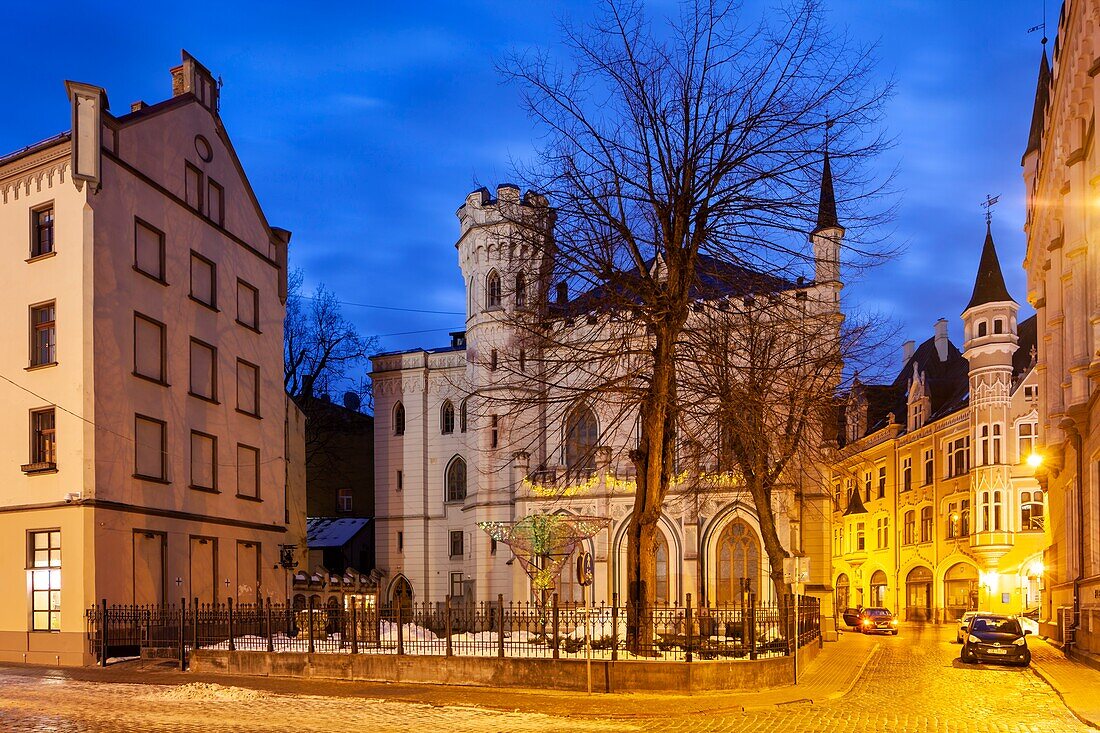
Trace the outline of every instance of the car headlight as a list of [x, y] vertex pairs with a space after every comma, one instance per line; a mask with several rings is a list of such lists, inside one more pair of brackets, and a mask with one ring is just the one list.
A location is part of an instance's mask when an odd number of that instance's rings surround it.
[[973, 635], [968, 635], [967, 641], [970, 643], [980, 643], [981, 641], [979, 638]]
[[899, 623], [897, 619], [896, 618], [891, 620], [891, 624], [895, 626], [897, 626]]
[[1017, 639], [1012, 643], [1016, 646], [1025, 646], [1026, 642], [1024, 637], [1021, 637]]

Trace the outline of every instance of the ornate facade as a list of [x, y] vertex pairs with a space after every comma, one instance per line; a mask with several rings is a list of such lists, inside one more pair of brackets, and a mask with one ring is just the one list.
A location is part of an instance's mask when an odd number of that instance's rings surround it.
[[987, 231], [972, 297], [962, 315], [964, 330], [962, 352], [949, 341], [947, 320], [936, 322], [935, 335], [917, 347], [907, 341], [898, 378], [886, 385], [856, 384], [844, 409], [846, 442], [833, 469], [834, 512], [833, 549], [837, 609], [859, 605], [888, 607], [915, 621], [946, 621], [972, 609], [1018, 613], [1038, 607], [1042, 598], [1043, 550], [1048, 544], [1045, 495], [1028, 460], [1036, 449], [1040, 379], [1035, 364], [1035, 317], [1017, 322], [1017, 306], [1005, 287], [991, 232]]

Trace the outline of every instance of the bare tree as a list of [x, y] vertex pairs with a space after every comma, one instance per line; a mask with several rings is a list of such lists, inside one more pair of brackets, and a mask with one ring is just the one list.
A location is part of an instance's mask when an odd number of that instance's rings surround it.
[[[700, 273], [723, 277], [722, 265], [794, 278], [810, 259], [805, 236], [815, 220], [823, 136], [828, 121], [848, 225], [844, 256], [846, 267], [870, 265], [884, 254], [865, 234], [882, 213], [873, 211], [881, 191], [863, 172], [863, 164], [885, 145], [876, 131], [887, 89], [869, 83], [874, 56], [827, 26], [817, 1], [794, 1], [756, 24], [747, 24], [736, 4], [719, 0], [688, 0], [669, 26], [654, 26], [631, 0], [606, 0], [597, 21], [589, 28], [563, 27], [564, 41], [574, 60], [571, 70], [557, 67], [546, 53], [517, 53], [501, 67], [523, 96], [528, 111], [546, 134], [537, 161], [519, 174], [529, 187], [544, 193], [557, 213], [551, 255], [538, 266], [538, 290], [552, 295], [534, 311], [517, 309], [515, 345], [538, 363], [523, 372], [524, 390], [486, 398], [515, 401], [517, 411], [531, 400], [549, 402], [564, 413], [570, 404], [597, 400], [625, 426], [636, 420], [636, 449], [629, 455], [636, 475], [635, 504], [629, 527], [627, 572], [630, 604], [643, 620], [653, 601], [657, 523], [670, 485], [683, 339], [692, 303], [723, 285]], [[550, 419], [525, 422], [529, 429], [544, 429]], [[574, 298], [557, 298], [561, 286], [579, 294]], [[527, 224], [521, 218], [512, 224], [521, 234]]]
[[[355, 325], [344, 316], [337, 297], [322, 284], [308, 295], [303, 292], [303, 272], [298, 268], [289, 274], [284, 331], [284, 385], [287, 392], [307, 413], [306, 439], [307, 461], [318, 461], [327, 450], [330, 436], [336, 426], [334, 411], [322, 408], [314, 402], [329, 403], [332, 399], [343, 400], [355, 410], [369, 403], [370, 394], [365, 372], [368, 356], [378, 349], [378, 338], [361, 336]], [[349, 393], [355, 397], [347, 399]]]

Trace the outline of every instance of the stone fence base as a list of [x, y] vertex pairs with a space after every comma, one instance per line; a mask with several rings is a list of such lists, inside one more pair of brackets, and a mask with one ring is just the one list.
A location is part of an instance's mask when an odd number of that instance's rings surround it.
[[[309, 654], [305, 653], [207, 650], [199, 649], [190, 659], [190, 669], [195, 672], [256, 676], [268, 676], [370, 681], [585, 691], [587, 687], [585, 661], [572, 659], [537, 659], [457, 656], [453, 657], [361, 654]], [[684, 662], [592, 660], [592, 690], [600, 692], [670, 691], [687, 693], [718, 690], [749, 691], [789, 685], [793, 682], [793, 659], [788, 656], [749, 661], [712, 661]], [[819, 652], [819, 643], [810, 643], [799, 652], [800, 667], [808, 664]]]

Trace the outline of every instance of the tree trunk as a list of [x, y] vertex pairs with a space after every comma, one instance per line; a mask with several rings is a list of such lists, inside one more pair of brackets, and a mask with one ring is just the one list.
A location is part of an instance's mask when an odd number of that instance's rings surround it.
[[[774, 512], [770, 502], [774, 488], [764, 486], [762, 481], [751, 481], [749, 487], [757, 512], [762, 538], [771, 569], [770, 577], [777, 596], [777, 603], [781, 621], [785, 620], [789, 605], [788, 599], [791, 594], [791, 584], [784, 582], [784, 562], [789, 556], [779, 537]], [[784, 624], [784, 636], [787, 628]]]

